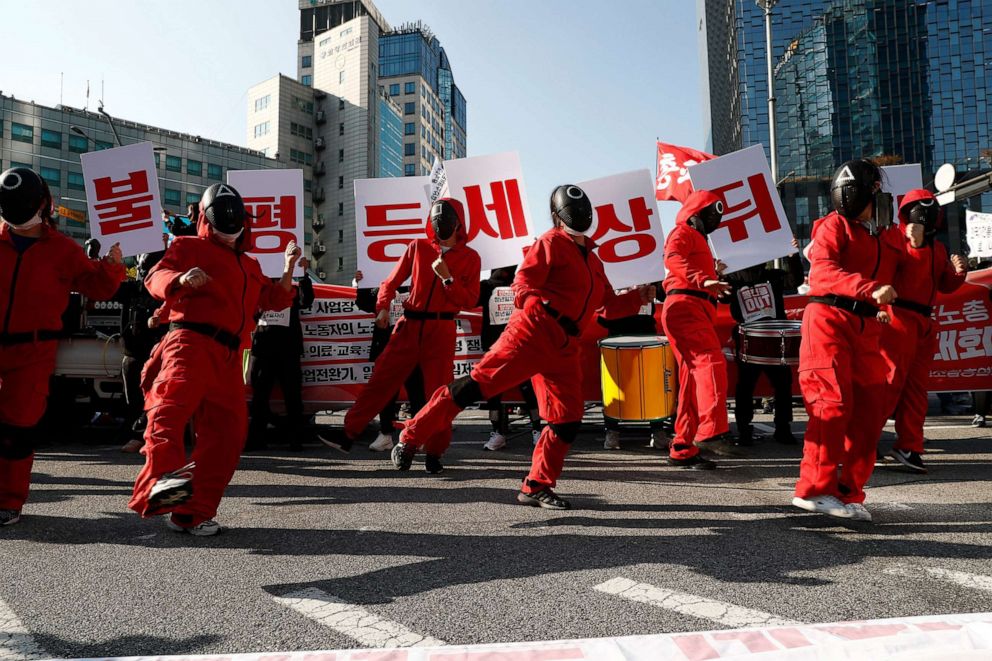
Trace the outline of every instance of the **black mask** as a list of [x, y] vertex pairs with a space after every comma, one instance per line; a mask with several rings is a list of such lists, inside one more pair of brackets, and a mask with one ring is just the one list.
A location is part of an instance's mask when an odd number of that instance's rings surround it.
[[724, 211], [724, 206], [722, 201], [718, 200], [699, 211], [693, 218], [696, 229], [705, 235], [709, 235], [718, 228], [721, 222]]
[[560, 220], [562, 224], [574, 233], [583, 234], [589, 230], [593, 221], [593, 208], [590, 200], [584, 191], [575, 185], [560, 185], [553, 191], [550, 201], [550, 209], [553, 216]]
[[[865, 159], [856, 159], [845, 163], [836, 171], [831, 184], [831, 199], [834, 209], [845, 218], [854, 220], [861, 214], [871, 201], [876, 191], [876, 187], [881, 181], [881, 171], [875, 164]], [[891, 223], [891, 213], [889, 219]]]
[[228, 235], [235, 234], [244, 229], [247, 215], [243, 200], [239, 192], [228, 184], [214, 184], [207, 188], [201, 199], [200, 208], [205, 215], [208, 222], [216, 231]]
[[0, 176], [0, 215], [10, 224], [16, 226], [22, 225], [33, 218], [40, 211], [41, 218], [46, 219], [50, 216], [51, 194], [45, 181], [35, 172], [29, 168], [17, 167], [6, 170]]
[[461, 222], [461, 216], [456, 206], [451, 200], [445, 199], [440, 199], [432, 205], [430, 219], [434, 233], [437, 239], [442, 241], [447, 240], [456, 232]]
[[884, 230], [892, 225], [893, 219], [893, 196], [889, 193], [885, 193], [880, 190], [875, 192], [873, 197], [874, 205], [873, 213], [869, 228], [872, 235], [878, 235]]
[[911, 206], [908, 215], [908, 223], [917, 223], [924, 226], [924, 234], [931, 237], [935, 235], [938, 229], [941, 210], [939, 205], [936, 200], [930, 199], [924, 199], [916, 202]]

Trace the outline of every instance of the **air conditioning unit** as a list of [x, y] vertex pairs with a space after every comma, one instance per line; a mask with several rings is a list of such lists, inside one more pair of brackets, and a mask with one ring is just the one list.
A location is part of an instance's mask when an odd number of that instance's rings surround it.
[[322, 110], [318, 110], [315, 115], [316, 122], [318, 125], [326, 123], [326, 113]]
[[319, 214], [317, 218], [312, 222], [312, 226], [315, 231], [319, 231], [325, 227], [325, 223], [322, 214]]
[[327, 275], [325, 271], [322, 270], [317, 273], [318, 277], [322, 280], [326, 279]]
[[323, 176], [326, 172], [326, 167], [324, 161], [319, 161], [314, 168], [313, 173], [317, 176]]
[[326, 145], [323, 137], [318, 137], [314, 143], [315, 149], [319, 151], [325, 149]]
[[325, 192], [323, 187], [319, 187], [312, 193], [312, 198], [315, 203], [319, 203], [325, 200]]

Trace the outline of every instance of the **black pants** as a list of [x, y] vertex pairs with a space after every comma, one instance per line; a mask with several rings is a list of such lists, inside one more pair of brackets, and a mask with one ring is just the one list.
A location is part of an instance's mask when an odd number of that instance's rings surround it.
[[[502, 393], [486, 401], [490, 414], [490, 420], [494, 431], [504, 435], [508, 434], [509, 421], [506, 408], [502, 403]], [[540, 423], [540, 417], [537, 412], [538, 408], [537, 398], [529, 379], [518, 386], [520, 392], [531, 419], [532, 426], [537, 429]]]
[[[421, 373], [418, 366], [410, 375], [404, 383], [411, 411], [411, 416], [415, 415], [426, 403], [426, 397]], [[397, 401], [399, 393], [397, 392], [379, 414], [380, 432], [388, 435], [393, 433], [394, 425], [398, 414], [399, 408]]]
[[264, 445], [264, 434], [270, 418], [270, 399], [273, 388], [277, 382], [283, 394], [290, 436], [290, 447], [298, 448], [302, 445], [304, 429], [302, 390], [302, 372], [299, 354], [290, 351], [264, 352], [254, 356], [251, 377], [253, 393], [250, 409], [251, 420], [249, 430], [249, 445]]
[[739, 431], [749, 430], [753, 419], [753, 398], [756, 385], [761, 373], [766, 374], [774, 389], [774, 418], [776, 431], [788, 431], [788, 426], [792, 421], [792, 377], [791, 368], [787, 366], [766, 366], [742, 362], [737, 360], [737, 378], [735, 394], [735, 417]]
[[[148, 357], [141, 357], [125, 355], [122, 360], [122, 375], [126, 405], [125, 430], [139, 432], [139, 429], [135, 428], [135, 424], [144, 414], [144, 396], [140, 386], [141, 374]], [[137, 438], [141, 438], [141, 433], [137, 433]]]

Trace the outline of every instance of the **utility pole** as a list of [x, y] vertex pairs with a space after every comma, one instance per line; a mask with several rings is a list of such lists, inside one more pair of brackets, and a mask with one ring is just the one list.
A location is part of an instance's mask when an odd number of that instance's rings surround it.
[[764, 11], [765, 21], [765, 42], [767, 71], [769, 140], [770, 159], [772, 182], [778, 182], [778, 161], [776, 128], [775, 105], [772, 50], [772, 30], [771, 13], [778, 0], [756, 0], [756, 4]]

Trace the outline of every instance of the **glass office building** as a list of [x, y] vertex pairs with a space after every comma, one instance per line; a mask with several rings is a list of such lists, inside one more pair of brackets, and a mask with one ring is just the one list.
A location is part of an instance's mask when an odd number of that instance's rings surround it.
[[377, 177], [398, 177], [403, 176], [403, 123], [400, 108], [384, 94], [380, 94], [378, 119], [380, 123], [379, 136], [379, 160]]

